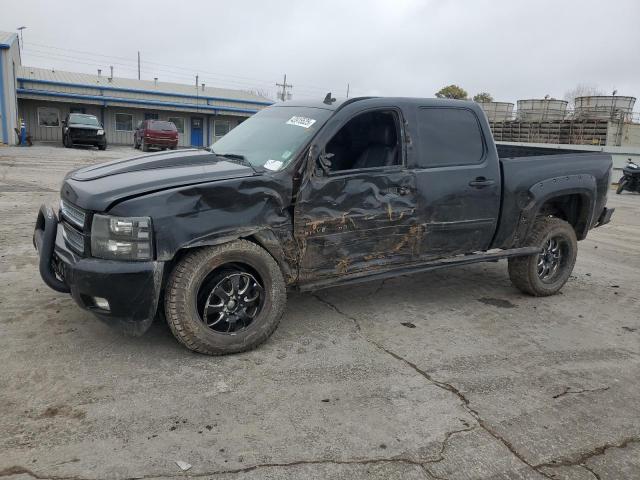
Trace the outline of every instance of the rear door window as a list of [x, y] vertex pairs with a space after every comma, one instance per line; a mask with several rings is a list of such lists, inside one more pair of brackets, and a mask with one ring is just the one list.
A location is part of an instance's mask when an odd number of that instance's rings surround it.
[[440, 107], [424, 107], [417, 110], [417, 122], [419, 153], [418, 166], [423, 168], [432, 167], [467, 165], [477, 164], [483, 161], [485, 151], [483, 138], [478, 119], [471, 110], [464, 108]]

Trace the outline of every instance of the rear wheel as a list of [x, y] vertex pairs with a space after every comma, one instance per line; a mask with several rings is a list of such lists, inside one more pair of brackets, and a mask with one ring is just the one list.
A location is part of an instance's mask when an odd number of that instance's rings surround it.
[[541, 217], [536, 220], [532, 231], [524, 245], [540, 247], [542, 252], [537, 255], [510, 258], [508, 266], [512, 284], [525, 293], [536, 296], [546, 296], [555, 294], [562, 288], [568, 279], [575, 264], [577, 253], [577, 240], [573, 227], [565, 221], [554, 217]]
[[186, 255], [175, 267], [170, 276], [165, 293], [165, 312], [168, 323], [175, 337], [189, 349], [205, 354], [216, 355], [235, 353], [252, 349], [264, 342], [276, 329], [284, 310], [286, 299], [286, 291], [283, 277], [277, 263], [264, 249], [249, 241], [239, 240], [226, 244], [197, 250]]

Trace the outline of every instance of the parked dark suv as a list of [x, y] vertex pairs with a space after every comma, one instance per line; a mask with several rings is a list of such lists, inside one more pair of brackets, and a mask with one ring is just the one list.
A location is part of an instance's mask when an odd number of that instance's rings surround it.
[[65, 119], [62, 124], [62, 137], [64, 146], [70, 148], [74, 145], [90, 145], [95, 146], [102, 150], [107, 149], [107, 142], [104, 128], [101, 122], [93, 115], [78, 113], [70, 113]]
[[178, 140], [178, 133], [174, 124], [168, 121], [154, 120], [146, 120], [139, 123], [134, 134], [134, 148], [141, 148], [144, 152], [148, 151], [152, 146], [164, 150], [168, 148], [174, 150], [177, 148]]

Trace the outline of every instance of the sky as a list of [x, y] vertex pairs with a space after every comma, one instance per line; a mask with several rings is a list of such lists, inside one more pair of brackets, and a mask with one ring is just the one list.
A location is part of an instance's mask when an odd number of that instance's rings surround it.
[[275, 97], [276, 85], [286, 73], [293, 98], [324, 97], [327, 91], [344, 98], [349, 84], [350, 96], [367, 95], [432, 97], [441, 87], [454, 83], [464, 88], [470, 96], [482, 91], [490, 92], [498, 102], [549, 96], [559, 99], [578, 84], [594, 87], [609, 95], [615, 88], [619, 95], [640, 96], [640, 0], [528, 0], [362, 0], [320, 1], [294, 0], [172, 1], [68, 0], [62, 1], [0, 0], [0, 31], [12, 31], [24, 25], [23, 65], [93, 73], [100, 67], [105, 74], [113, 64], [115, 77], [137, 77], [137, 51], [141, 53], [143, 78], [194, 84], [196, 73], [205, 85], [249, 90], [258, 89]]

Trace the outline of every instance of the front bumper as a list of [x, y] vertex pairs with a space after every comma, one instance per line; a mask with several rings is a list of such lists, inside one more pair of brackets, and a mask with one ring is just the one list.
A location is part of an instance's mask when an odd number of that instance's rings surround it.
[[[34, 243], [39, 255], [39, 268], [41, 276], [47, 285], [57, 291], [70, 294], [79, 306], [95, 314], [98, 318], [130, 335], [142, 335], [150, 326], [155, 316], [159, 301], [162, 283], [164, 262], [124, 262], [80, 257], [66, 245], [58, 219], [52, 209], [43, 205], [40, 209], [34, 233]], [[109, 305], [108, 309], [98, 307], [95, 298], [108, 300]]]
[[106, 145], [106, 135], [76, 135], [75, 136], [73, 132], [69, 134], [69, 138], [74, 145], [85, 145], [102, 146]]

